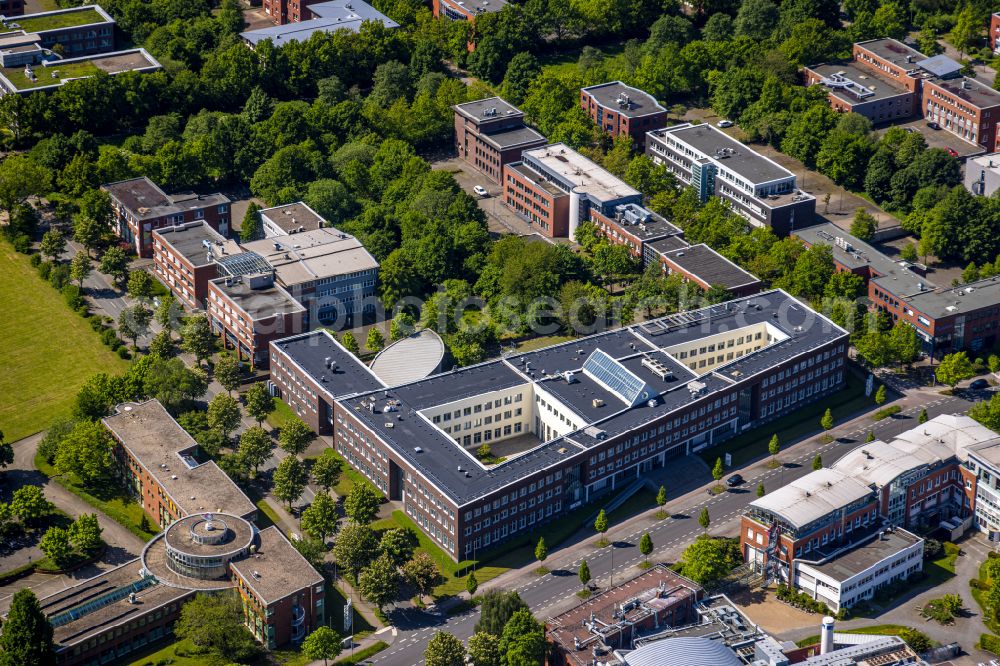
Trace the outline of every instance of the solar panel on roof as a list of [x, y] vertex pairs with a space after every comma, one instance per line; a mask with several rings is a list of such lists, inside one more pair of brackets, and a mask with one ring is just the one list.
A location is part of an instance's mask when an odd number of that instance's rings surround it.
[[583, 366], [584, 372], [613, 392], [629, 405], [634, 406], [643, 400], [648, 399], [651, 395], [646, 383], [613, 358], [601, 350], [597, 348], [587, 359]]

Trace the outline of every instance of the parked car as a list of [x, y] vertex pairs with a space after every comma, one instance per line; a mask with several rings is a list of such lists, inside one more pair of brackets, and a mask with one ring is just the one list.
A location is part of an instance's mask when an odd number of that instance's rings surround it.
[[939, 130], [942, 128], [941, 127], [938, 123], [930, 121], [928, 122], [927, 123], [927, 127], [933, 130]]
[[730, 128], [735, 124], [730, 120], [724, 119], [717, 122], [717, 126], [720, 128]]
[[983, 390], [989, 388], [989, 382], [985, 379], [979, 378], [970, 383], [969, 388], [973, 390]]
[[734, 474], [728, 478], [726, 482], [727, 486], [731, 487], [735, 487], [743, 484], [745, 479], [739, 474]]
[[475, 185], [473, 189], [475, 194], [481, 197], [486, 197], [490, 194], [485, 187], [479, 185]]
[[959, 153], [957, 151], [950, 147], [946, 147], [946, 150], [949, 155], [956, 158], [959, 157]]

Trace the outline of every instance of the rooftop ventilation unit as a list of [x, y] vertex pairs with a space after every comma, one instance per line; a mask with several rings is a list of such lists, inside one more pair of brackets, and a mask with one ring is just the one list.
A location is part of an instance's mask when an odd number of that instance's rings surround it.
[[414, 452], [417, 453], [422, 453], [423, 451], [422, 447], [419, 446], [415, 446], [414, 448]]
[[658, 359], [650, 357], [644, 357], [641, 363], [643, 367], [647, 368], [663, 380], [669, 380], [674, 378], [673, 371], [669, 368]]
[[600, 441], [606, 439], [607, 435], [606, 431], [595, 426], [590, 426], [585, 429], [584, 432], [586, 435]]
[[599, 408], [604, 406], [604, 400], [599, 398], [594, 398], [592, 401], [592, 406], [595, 408]]

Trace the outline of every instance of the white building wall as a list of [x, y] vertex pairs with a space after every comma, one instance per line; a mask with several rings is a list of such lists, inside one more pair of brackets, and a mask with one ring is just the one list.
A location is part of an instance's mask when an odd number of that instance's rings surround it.
[[481, 394], [422, 410], [421, 414], [460, 444], [464, 446], [474, 446], [522, 435], [531, 431], [533, 412], [533, 386], [527, 383], [510, 388]]

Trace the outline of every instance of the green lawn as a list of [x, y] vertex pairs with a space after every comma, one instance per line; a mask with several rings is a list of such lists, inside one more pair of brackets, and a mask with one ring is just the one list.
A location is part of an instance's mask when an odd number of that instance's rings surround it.
[[551, 335], [549, 336], [543, 336], [527, 339], [517, 344], [517, 352], [526, 352], [562, 343], [575, 339], [575, 336], [559, 335]]
[[[985, 599], [986, 591], [971, 587], [971, 594], [980, 607], [982, 614], [981, 616], [988, 629], [995, 634], [1000, 634], [1000, 623], [997, 623], [986, 610], [987, 605]], [[978, 574], [979, 581], [989, 582], [985, 564], [990, 561], [986, 558], [980, 566]]]
[[[3, 75], [19, 90], [23, 90], [58, 84], [64, 79], [94, 76], [101, 70], [90, 60], [71, 63], [64, 63], [47, 67], [38, 66], [34, 68], [35, 80], [33, 81], [26, 76], [23, 68], [2, 68]], [[51, 75], [56, 71], [56, 77]]]
[[[903, 625], [889, 624], [884, 625], [876, 625], [861, 628], [844, 630], [837, 630], [841, 633], [854, 634], [869, 634], [887, 636], [896, 636], [906, 630], [914, 629]], [[820, 635], [818, 634], [797, 641], [796, 645], [800, 647], [806, 647], [820, 643]]]
[[283, 400], [276, 398], [274, 401], [275, 408], [267, 417], [267, 422], [272, 428], [279, 429], [285, 425], [290, 420], [299, 418]]
[[26, 256], [18, 253], [5, 241], [0, 241], [0, 255], [3, 268], [0, 272], [0, 305], [5, 314], [0, 323], [0, 365], [3, 369], [0, 379], [0, 429], [8, 441], [15, 441], [46, 428], [54, 418], [69, 411], [76, 392], [86, 379], [99, 372], [120, 372], [128, 364], [102, 344], [99, 337], [84, 319], [68, 308], [61, 294], [39, 278]]
[[93, 7], [43, 16], [27, 17], [14, 17], [14, 21], [18, 23], [22, 29], [29, 33], [90, 24], [106, 21]]
[[216, 660], [205, 654], [193, 654], [195, 647], [189, 640], [179, 640], [168, 638], [148, 646], [137, 654], [131, 655], [132, 660], [128, 666], [155, 666], [159, 664], [169, 664], [173, 666], [211, 666], [217, 663], [224, 663], [224, 660]]
[[801, 438], [819, 434], [821, 430], [819, 422], [825, 410], [830, 407], [836, 424], [864, 409], [874, 407], [874, 400], [864, 395], [864, 381], [849, 370], [846, 374], [846, 388], [835, 394], [797, 410], [792, 413], [744, 433], [699, 453], [700, 457], [711, 467], [718, 458], [724, 458], [725, 453], [731, 453], [734, 467], [741, 466], [759, 457], [767, 455], [767, 447], [772, 434], [777, 433], [782, 446]]

